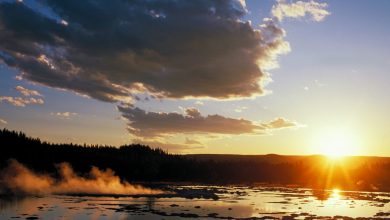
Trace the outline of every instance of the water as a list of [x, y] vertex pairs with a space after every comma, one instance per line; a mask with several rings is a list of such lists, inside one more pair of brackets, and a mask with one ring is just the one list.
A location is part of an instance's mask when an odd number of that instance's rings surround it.
[[[18, 198], [0, 197], [0, 219], [78, 219], [82, 220], [91, 219], [138, 219], [142, 220], [157, 219], [225, 219], [229, 218], [240, 219], [269, 217], [291, 219], [309, 219], [330, 218], [335, 216], [339, 219], [358, 218], [377, 218], [390, 219], [390, 193], [357, 192], [334, 190], [325, 191], [297, 188], [269, 187], [232, 187], [210, 186], [171, 186], [172, 191], [186, 192], [186, 194], [181, 193], [177, 196], [162, 196], [134, 197], [122, 196], [118, 197], [106, 196], [83, 196], [53, 195], [38, 197], [38, 196]], [[216, 197], [209, 197], [210, 191]], [[201, 195], [208, 189], [206, 196]]]

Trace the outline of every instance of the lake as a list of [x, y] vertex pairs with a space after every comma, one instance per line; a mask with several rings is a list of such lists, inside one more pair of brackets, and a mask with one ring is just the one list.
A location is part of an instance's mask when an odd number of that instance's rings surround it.
[[0, 219], [78, 219], [82, 220], [97, 219], [148, 219], [233, 219], [336, 219], [367, 218], [390, 219], [390, 193], [380, 192], [362, 192], [335, 190], [315, 190], [302, 188], [270, 187], [204, 186], [206, 185], [192, 186], [175, 185], [177, 186], [164, 186], [170, 193], [161, 195], [117, 196], [107, 196], [55, 195], [20, 197], [0, 197]]

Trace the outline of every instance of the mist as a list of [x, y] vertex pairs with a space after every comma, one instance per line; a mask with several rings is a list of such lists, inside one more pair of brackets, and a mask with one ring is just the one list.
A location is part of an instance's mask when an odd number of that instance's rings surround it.
[[37, 173], [15, 160], [10, 160], [8, 166], [0, 172], [0, 193], [9, 193], [27, 195], [61, 194], [104, 194], [131, 195], [160, 194], [164, 191], [147, 188], [139, 185], [131, 184], [125, 181], [121, 181], [119, 177], [115, 175], [114, 171], [110, 169], [102, 170], [96, 167], [92, 167], [88, 174], [84, 176], [77, 175], [69, 163], [61, 163], [56, 165], [59, 174], [59, 178], [55, 178], [47, 173]]

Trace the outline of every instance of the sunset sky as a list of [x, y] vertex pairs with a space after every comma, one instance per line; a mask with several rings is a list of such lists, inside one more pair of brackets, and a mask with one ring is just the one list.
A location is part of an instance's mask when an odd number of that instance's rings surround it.
[[174, 153], [275, 154], [331, 154], [335, 152], [350, 155], [367, 155], [390, 156], [390, 74], [390, 0], [301, 1], [248, 0], [198, 1], [124, 1], [118, 0], [99, 3], [92, 1], [20, 1], [0, 0], [0, 127], [21, 131], [48, 141], [116, 145], [142, 143], [162, 148]]

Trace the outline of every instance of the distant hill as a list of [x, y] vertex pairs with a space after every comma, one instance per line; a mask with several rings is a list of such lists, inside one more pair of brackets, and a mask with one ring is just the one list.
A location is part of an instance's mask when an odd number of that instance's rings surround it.
[[[276, 163], [293, 162], [298, 161], [304, 158], [306, 158], [309, 156], [289, 156], [273, 154], [261, 155], [245, 155], [225, 154], [188, 154], [182, 156], [193, 159], [201, 160], [228, 161], [253, 161], [271, 163]], [[312, 156], [315, 157], [323, 157], [321, 156]]]
[[[247, 155], [225, 154], [187, 154], [183, 157], [204, 161], [211, 160], [221, 162], [231, 161], [238, 162], [240, 161], [269, 163], [272, 164], [287, 163], [308, 162], [329, 161], [329, 157], [322, 155], [280, 155], [276, 154], [256, 155]], [[359, 166], [363, 164], [390, 163], [390, 157], [366, 156], [347, 156], [341, 158], [344, 164], [351, 166]]]

